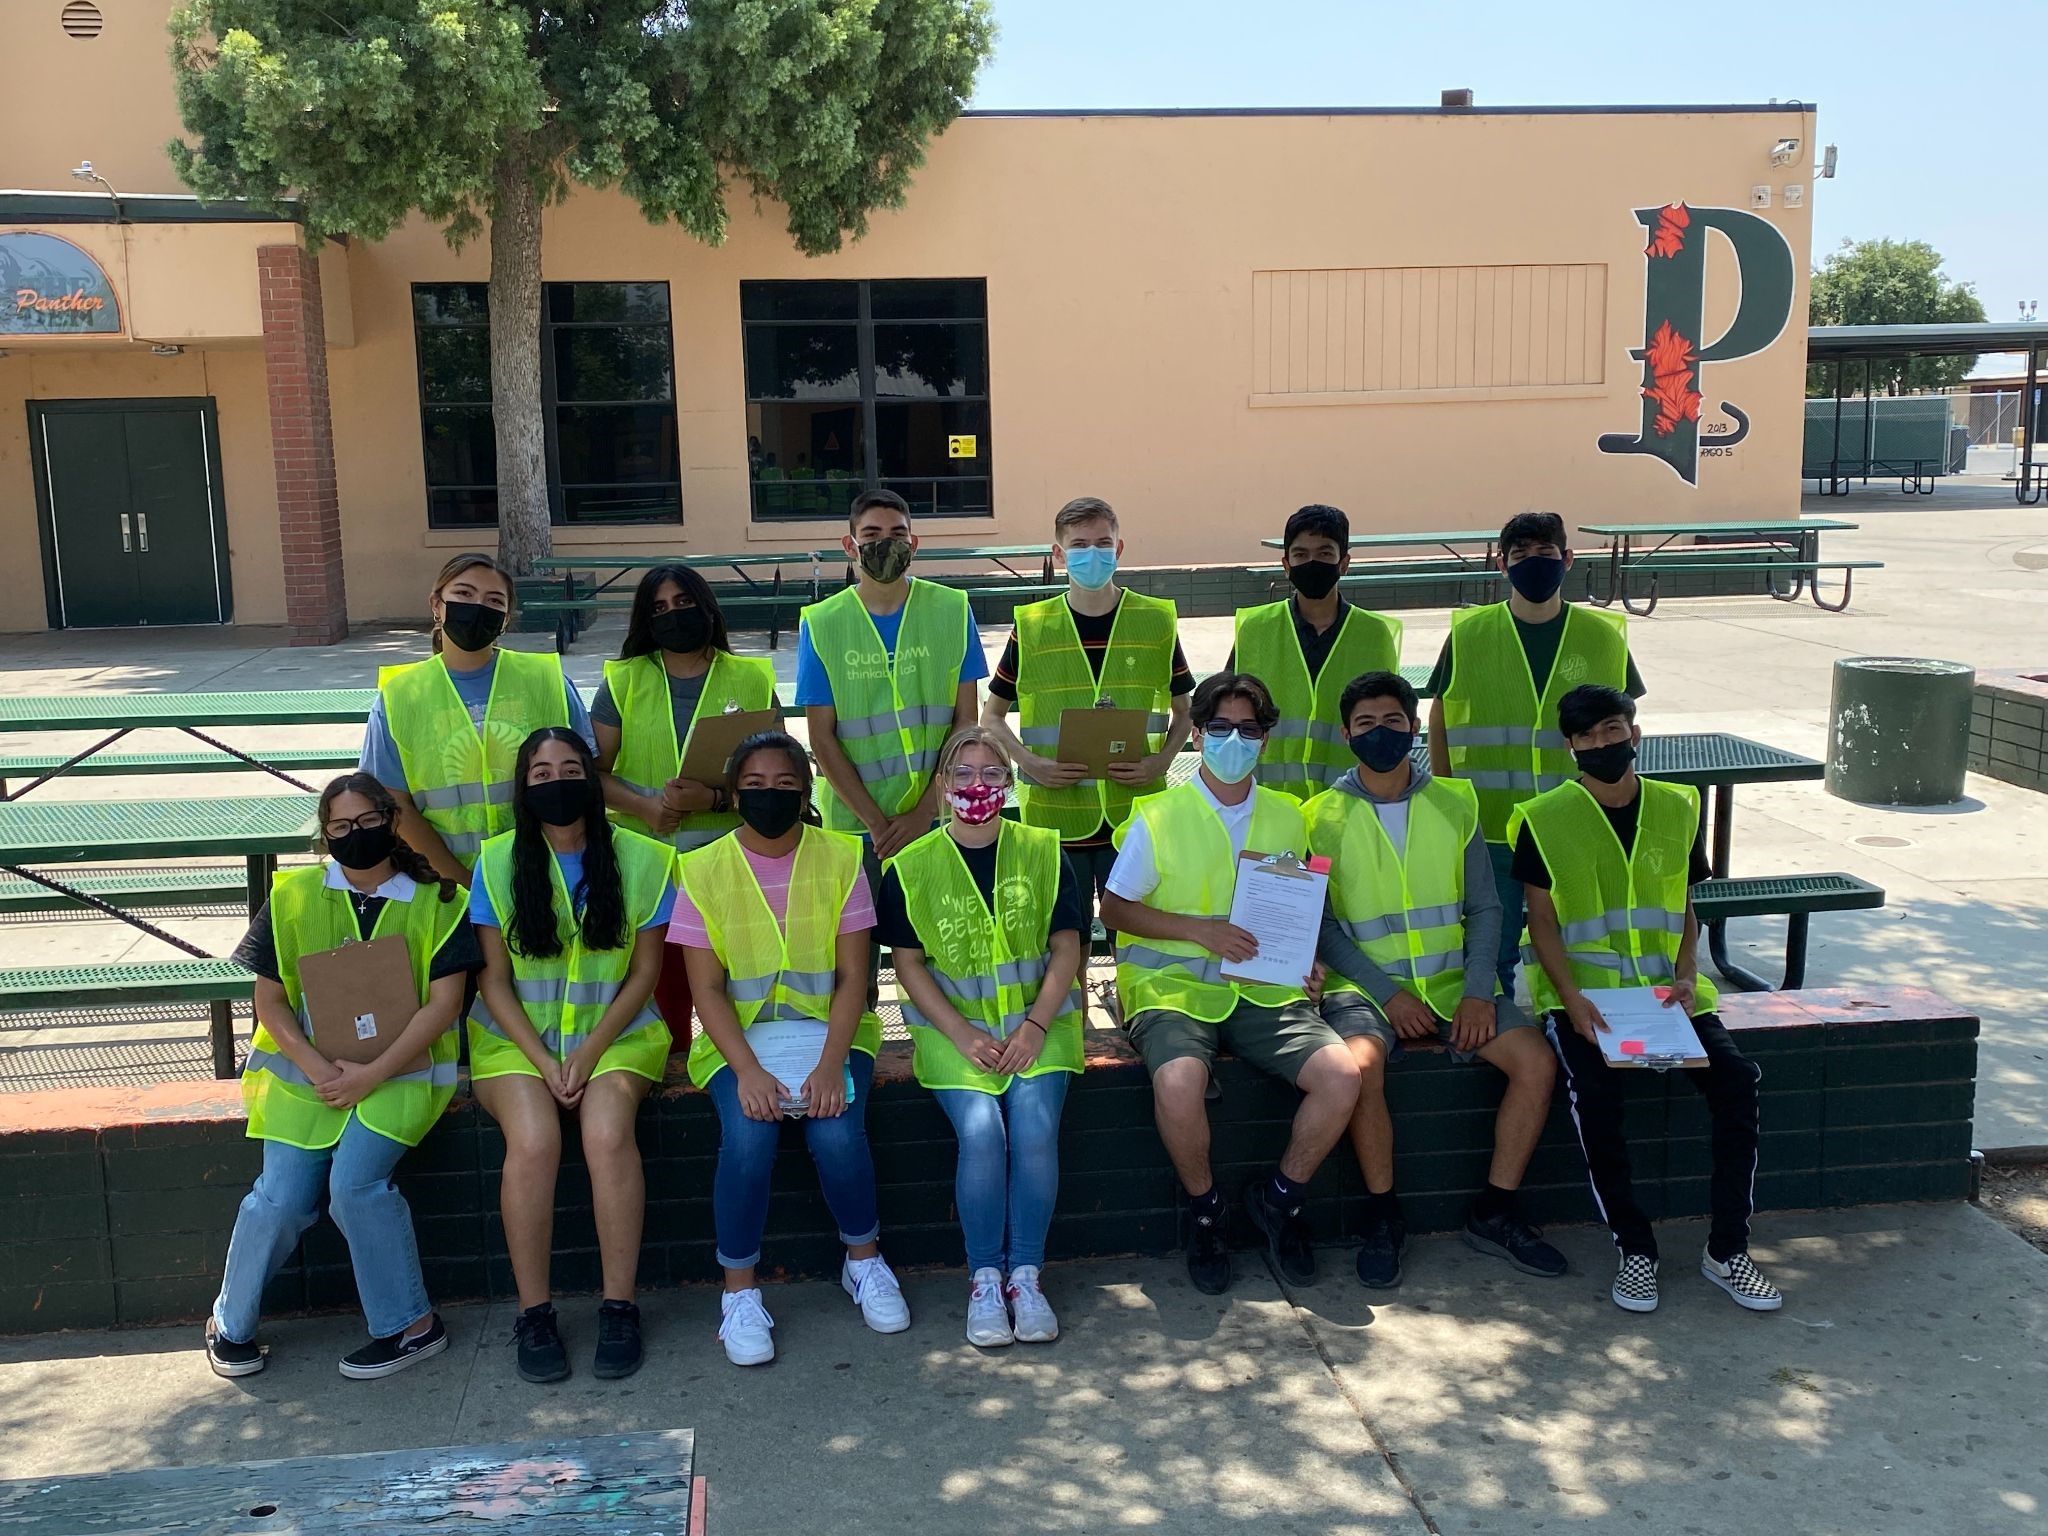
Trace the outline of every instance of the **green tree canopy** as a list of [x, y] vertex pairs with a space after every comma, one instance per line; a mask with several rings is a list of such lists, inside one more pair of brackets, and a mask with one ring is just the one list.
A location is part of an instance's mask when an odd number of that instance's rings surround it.
[[[1870, 240], [1855, 242], [1847, 240], [1812, 273], [1808, 323], [1815, 325], [1860, 325], [1982, 322], [1988, 317], [1971, 284], [1952, 280], [1942, 271], [1942, 255], [1923, 241]], [[1974, 354], [1873, 362], [1869, 387], [1873, 394], [1956, 388], [1976, 363]], [[1831, 397], [1835, 390], [1833, 365], [1814, 365], [1808, 369], [1808, 395]], [[1860, 384], [1860, 364], [1845, 365], [1844, 387], [1854, 392]]]
[[380, 240], [416, 211], [441, 224], [456, 246], [490, 227], [493, 402], [497, 433], [501, 553], [520, 569], [550, 547], [542, 446], [538, 349], [541, 209], [575, 183], [623, 191], [652, 222], [673, 220], [695, 238], [715, 245], [726, 234], [728, 186], [783, 204], [791, 240], [804, 254], [825, 254], [864, 234], [871, 210], [899, 206], [928, 139], [958, 116], [994, 37], [984, 0], [323, 0], [186, 0], [169, 21], [178, 99], [189, 141], [168, 148], [178, 175], [203, 198], [243, 197], [269, 207], [294, 198], [311, 232]]

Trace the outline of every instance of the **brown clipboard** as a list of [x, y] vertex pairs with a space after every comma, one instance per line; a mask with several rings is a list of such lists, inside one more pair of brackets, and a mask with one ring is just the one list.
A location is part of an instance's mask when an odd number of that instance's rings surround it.
[[1070, 708], [1061, 712], [1055, 755], [1055, 761], [1084, 765], [1092, 777], [1103, 777], [1112, 763], [1139, 761], [1150, 754], [1149, 715], [1143, 710], [1098, 707]]
[[[363, 1064], [375, 1060], [399, 1038], [421, 1006], [408, 946], [403, 935], [391, 934], [302, 956], [299, 963], [301, 994], [314, 1048], [329, 1061]], [[428, 1065], [425, 1051], [402, 1071]]]
[[728, 763], [733, 751], [745, 737], [764, 731], [780, 729], [781, 722], [778, 710], [764, 709], [701, 714], [693, 721], [682, 751], [678, 777], [699, 783], [716, 786], [725, 783]]

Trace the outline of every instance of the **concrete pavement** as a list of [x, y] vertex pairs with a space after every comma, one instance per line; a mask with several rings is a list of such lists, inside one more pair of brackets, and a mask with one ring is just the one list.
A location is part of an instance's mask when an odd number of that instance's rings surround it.
[[342, 1381], [333, 1361], [358, 1341], [359, 1319], [327, 1316], [272, 1324], [270, 1370], [233, 1383], [207, 1373], [193, 1328], [0, 1340], [0, 1465], [13, 1477], [672, 1427], [694, 1427], [719, 1536], [787, 1529], [1207, 1533], [1244, 1526], [1283, 1536], [1485, 1536], [1569, 1528], [1576, 1534], [1789, 1530], [1808, 1536], [2006, 1536], [2036, 1526], [2048, 1504], [2039, 1415], [2048, 1386], [2048, 1259], [1972, 1207], [1910, 1206], [1765, 1216], [1754, 1249], [1789, 1299], [1779, 1315], [1744, 1314], [1698, 1276], [1699, 1223], [1665, 1229], [1664, 1309], [1648, 1318], [1619, 1313], [1606, 1298], [1612, 1248], [1590, 1228], [1554, 1232], [1574, 1271], [1555, 1283], [1522, 1277], [1446, 1238], [1415, 1242], [1399, 1292], [1366, 1294], [1350, 1276], [1350, 1253], [1326, 1249], [1321, 1283], [1288, 1296], [1245, 1254], [1229, 1297], [1195, 1294], [1176, 1260], [1053, 1265], [1047, 1283], [1065, 1328], [1058, 1344], [978, 1353], [959, 1338], [964, 1282], [958, 1272], [907, 1276], [914, 1329], [891, 1339], [869, 1335], [836, 1285], [770, 1287], [782, 1358], [745, 1373], [726, 1364], [714, 1338], [716, 1294], [701, 1286], [647, 1296], [648, 1364], [627, 1383], [595, 1382], [587, 1372], [595, 1306], [586, 1298], [562, 1302], [577, 1375], [552, 1389], [521, 1384], [512, 1373], [509, 1305], [450, 1308], [451, 1352], [383, 1384]]

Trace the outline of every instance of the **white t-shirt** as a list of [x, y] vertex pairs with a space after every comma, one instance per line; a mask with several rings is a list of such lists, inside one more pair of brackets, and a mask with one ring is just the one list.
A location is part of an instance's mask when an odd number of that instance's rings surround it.
[[1405, 842], [1409, 821], [1409, 799], [1388, 802], [1369, 801], [1397, 857], [1405, 859]]
[[[1148, 827], [1142, 818], [1134, 814], [1125, 825], [1123, 845], [1104, 886], [1110, 892], [1128, 901], [1143, 902], [1159, 885], [1160, 877]], [[1221, 804], [1209, 789], [1206, 780], [1198, 773], [1191, 782], [1207, 803], [1221, 817], [1230, 842], [1232, 862], [1245, 850], [1257, 794], [1249, 792], [1238, 805]]]

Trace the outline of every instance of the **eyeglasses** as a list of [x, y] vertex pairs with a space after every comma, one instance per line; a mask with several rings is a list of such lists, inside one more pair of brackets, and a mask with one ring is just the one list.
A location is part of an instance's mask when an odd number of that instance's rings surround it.
[[328, 841], [335, 841], [343, 838], [356, 830], [367, 830], [387, 825], [391, 822], [389, 813], [378, 809], [362, 814], [352, 819], [338, 819], [325, 822], [323, 832]]
[[1007, 785], [1011, 777], [1009, 768], [996, 764], [976, 768], [962, 765], [952, 768], [950, 776], [952, 784], [959, 788], [968, 788], [978, 784], [991, 787], [1002, 787]]
[[1213, 720], [1202, 728], [1204, 736], [1221, 741], [1234, 734], [1248, 741], [1261, 741], [1268, 735], [1268, 728], [1253, 722], [1235, 722], [1223, 720]]

